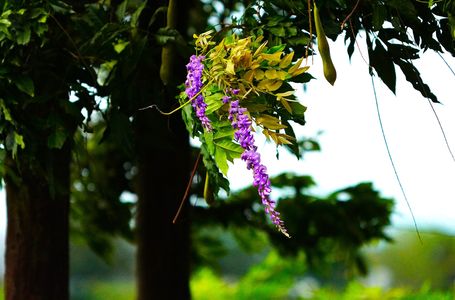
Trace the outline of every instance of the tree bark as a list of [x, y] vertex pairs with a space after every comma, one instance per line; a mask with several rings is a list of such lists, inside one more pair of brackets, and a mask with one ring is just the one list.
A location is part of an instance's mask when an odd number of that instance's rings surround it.
[[20, 156], [16, 158], [20, 166], [16, 166], [12, 159], [8, 160], [9, 176], [5, 177], [7, 200], [7, 229], [5, 262], [6, 266], [5, 281], [5, 300], [62, 300], [69, 299], [68, 278], [69, 245], [68, 236], [69, 181], [70, 146], [66, 146], [59, 150], [46, 149], [42, 151], [42, 156], [37, 159], [44, 161], [47, 168], [45, 174], [40, 174], [27, 163], [22, 160]]
[[[190, 298], [189, 283], [189, 222], [187, 214], [188, 205], [184, 206], [183, 210], [176, 224], [171, 223], [184, 194], [186, 184], [189, 179], [189, 152], [188, 135], [182, 123], [180, 115], [168, 119], [155, 112], [149, 112], [139, 115], [136, 128], [138, 152], [138, 173], [137, 192], [138, 196], [137, 219], [137, 283], [139, 300], [168, 299], [184, 300]], [[159, 135], [159, 139], [154, 138], [155, 134]]]

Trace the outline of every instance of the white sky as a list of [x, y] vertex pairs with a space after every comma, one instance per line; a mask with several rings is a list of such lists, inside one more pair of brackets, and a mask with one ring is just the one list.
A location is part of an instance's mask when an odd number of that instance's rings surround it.
[[[298, 135], [313, 136], [320, 131], [324, 131], [319, 140], [323, 151], [307, 154], [303, 161], [298, 161], [285, 151], [281, 151], [280, 161], [275, 160], [275, 146], [258, 139], [258, 145], [264, 161], [272, 176], [285, 171], [312, 175], [319, 186], [312, 191], [316, 194], [324, 195], [338, 189], [364, 181], [372, 181], [384, 196], [395, 198], [396, 204], [393, 222], [395, 226], [412, 226], [411, 215], [402, 195], [386, 152], [378, 121], [373, 92], [367, 66], [356, 51], [350, 64], [341, 39], [332, 47], [332, 56], [339, 76], [333, 88], [324, 80], [319, 59], [316, 55], [309, 72], [318, 80], [312, 80], [304, 94], [302, 88], [297, 92], [301, 101], [308, 108], [306, 115], [307, 125], [295, 129]], [[396, 166], [418, 224], [421, 229], [430, 228], [440, 228], [455, 234], [455, 163], [448, 152], [441, 132], [427, 100], [420, 96], [405, 79], [401, 71], [397, 70], [397, 96], [393, 95], [377, 77], [375, 81], [385, 131]], [[434, 105], [443, 126], [451, 147], [455, 152], [455, 108], [454, 97], [455, 77], [440, 58], [432, 52], [426, 52], [416, 65], [421, 72], [423, 78], [443, 104]], [[236, 189], [250, 184], [252, 175], [246, 170], [243, 162], [239, 161], [230, 170], [231, 188]], [[6, 222], [4, 191], [0, 191], [0, 237], [3, 241]], [[455, 59], [446, 54], [445, 59], [455, 69]], [[362, 53], [367, 57], [367, 51], [363, 48]], [[4, 246], [0, 242], [0, 252]]]

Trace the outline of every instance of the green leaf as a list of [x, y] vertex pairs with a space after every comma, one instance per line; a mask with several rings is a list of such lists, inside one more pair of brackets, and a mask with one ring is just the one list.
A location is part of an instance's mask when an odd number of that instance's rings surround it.
[[265, 52], [268, 54], [273, 54], [277, 52], [283, 51], [285, 49], [286, 45], [282, 44], [278, 45], [277, 45], [270, 48]]
[[52, 149], [53, 148], [57, 149], [61, 149], [63, 146], [67, 138], [67, 135], [63, 128], [59, 128], [52, 132], [51, 134], [48, 138], [47, 143], [48, 147]]
[[368, 52], [369, 54], [370, 64], [376, 71], [378, 75], [381, 79], [394, 94], [396, 91], [396, 75], [394, 65], [390, 57], [380, 41], [376, 39], [375, 48], [373, 51], [370, 47]]
[[194, 127], [194, 119], [192, 113], [193, 115], [193, 110], [191, 106], [192, 105], [187, 105], [182, 108], [182, 118], [185, 124], [187, 130], [190, 134], [192, 138], [193, 137], [195, 136]]
[[244, 150], [241, 146], [235, 143], [231, 140], [225, 139], [221, 140], [214, 141], [215, 146], [222, 149], [226, 152], [230, 154], [230, 156], [235, 157], [240, 157]]
[[116, 15], [119, 21], [123, 21], [125, 17], [126, 13], [127, 6], [128, 2], [128, 0], [124, 0], [117, 8], [116, 13]]
[[292, 113], [290, 119], [291, 120], [303, 126], [306, 122], [305, 119], [305, 115], [306, 107], [301, 104], [297, 102], [289, 102], [289, 106], [290, 105], [292, 109]]
[[269, 28], [269, 31], [274, 35], [280, 37], [284, 37], [286, 36], [286, 32], [284, 27], [283, 26], [279, 26], [277, 27], [273, 27]]
[[11, 26], [12, 23], [6, 18], [0, 18], [0, 24], [5, 25], [3, 26], [7, 27]]
[[131, 43], [128, 41], [126, 41], [126, 42], [121, 40], [117, 43], [113, 44], [115, 52], [119, 54], [120, 53]]
[[147, 3], [147, 1], [144, 1], [136, 10], [131, 16], [131, 26], [133, 27], [137, 27], [138, 25], [139, 18]]
[[115, 60], [111, 60], [100, 65], [100, 67], [97, 72], [97, 82], [102, 86], [106, 84], [108, 80], [109, 76], [117, 63], [117, 61]]
[[18, 146], [22, 149], [26, 148], [25, 147], [25, 143], [24, 143], [22, 135], [21, 135], [14, 131], [10, 131], [6, 137], [5, 142], [5, 146], [7, 150], [12, 152], [13, 159], [14, 158], [15, 158], [17, 153], [18, 147]]
[[215, 152], [215, 161], [218, 167], [223, 174], [224, 175], [226, 176], [229, 168], [227, 161], [227, 159], [226, 152], [219, 148], [217, 148], [217, 150]]
[[228, 139], [232, 140], [234, 133], [234, 131], [232, 127], [228, 128], [225, 127], [215, 132], [214, 137], [213, 135], [213, 140], [217, 140], [224, 139], [228, 138]]
[[207, 104], [206, 112], [207, 116], [216, 111], [224, 105], [223, 101], [222, 103], [222, 97], [225, 95], [222, 93], [216, 93], [205, 97], [205, 99], [204, 99]]
[[23, 136], [19, 134], [16, 132], [14, 132], [14, 140], [16, 145], [20, 146], [21, 149], [24, 149], [25, 148], [25, 144], [23, 140]]
[[7, 107], [6, 107], [3, 99], [0, 99], [0, 108], [1, 112], [3, 115], [6, 121], [13, 122], [13, 120], [9, 111]]
[[34, 84], [32, 80], [29, 76], [21, 76], [19, 77], [18, 77], [13, 81], [15, 85], [16, 85], [18, 89], [32, 97], [34, 96]]
[[205, 166], [209, 174], [211, 186], [215, 195], [219, 194], [218, 193], [220, 188], [224, 189], [229, 195], [230, 189], [229, 182], [219, 171], [219, 169], [216, 164], [211, 155], [208, 153], [207, 148], [205, 143], [202, 143], [201, 148], [201, 153], [203, 160]]
[[401, 69], [405, 76], [407, 81], [411, 83], [415, 89], [419, 91], [424, 97], [430, 99], [432, 102], [439, 103], [436, 96], [432, 93], [429, 86], [423, 82], [419, 72], [411, 62], [402, 60], [396, 60], [395, 62]]
[[73, 11], [72, 7], [68, 4], [62, 1], [52, 1], [56, 3], [50, 3], [50, 5], [53, 11], [59, 14], [63, 14], [64, 15], [73, 12]]
[[31, 31], [29, 26], [26, 27], [22, 29], [24, 30], [18, 32], [16, 38], [16, 40], [17, 44], [21, 45], [25, 45], [29, 43], [31, 35]]
[[207, 149], [211, 155], [214, 155], [215, 150], [215, 146], [213, 142], [214, 137], [212, 132], [204, 132], [204, 139], [207, 146]]
[[315, 78], [310, 74], [308, 72], [304, 72], [304, 73], [298, 75], [290, 78], [291, 79], [288, 79], [289, 82], [302, 83], [306, 83]]
[[[291, 144], [285, 144], [285, 146], [289, 151], [295, 155], [297, 159], [300, 159], [300, 152], [298, 143], [293, 143]], [[284, 129], [286, 134], [296, 139], [295, 133], [292, 127], [288, 121], [286, 120], [282, 120], [283, 124], [285, 124], [287, 127]]]

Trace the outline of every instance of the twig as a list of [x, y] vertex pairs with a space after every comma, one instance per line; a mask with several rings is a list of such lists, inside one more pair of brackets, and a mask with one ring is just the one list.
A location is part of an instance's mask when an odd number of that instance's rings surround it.
[[186, 188], [185, 193], [181, 201], [178, 209], [172, 221], [173, 224], [175, 224], [180, 214], [186, 199], [187, 199], [193, 180], [198, 165], [200, 160], [201, 155], [199, 152], [197, 159], [195, 163], [189, 180]]
[[353, 20], [349, 19], [350, 27], [352, 35], [352, 36], [354, 39], [355, 43], [357, 47], [361, 57], [366, 64], [370, 67], [371, 67], [369, 63], [365, 58], [361, 50], [357, 40], [355, 34], [352, 23], [352, 21]]
[[348, 20], [350, 20], [351, 17], [357, 8], [358, 4], [359, 4], [360, 0], [357, 0], [357, 2], [351, 11], [343, 21], [340, 26], [341, 29], [343, 29], [345, 24]]
[[206, 87], [210, 85], [212, 83], [213, 79], [206, 84], [204, 88], [203, 88], [191, 98], [185, 102], [175, 109], [169, 112], [164, 112], [161, 110], [159, 108], [156, 104], [154, 104], [141, 108], [139, 108], [139, 110], [143, 110], [151, 108], [154, 108], [163, 115], [170, 115], [176, 112], [188, 104], [201, 94], [205, 88]]

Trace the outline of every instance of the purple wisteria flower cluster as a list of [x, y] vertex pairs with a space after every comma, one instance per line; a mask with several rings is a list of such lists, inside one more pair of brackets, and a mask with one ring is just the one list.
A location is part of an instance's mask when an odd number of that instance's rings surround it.
[[203, 127], [208, 131], [212, 131], [212, 126], [208, 118], [205, 113], [207, 105], [201, 92], [203, 85], [202, 81], [202, 77], [204, 66], [202, 62], [205, 57], [201, 56], [192, 55], [189, 62], [186, 66], [187, 70], [187, 78], [185, 82], [186, 87], [185, 92], [190, 100], [192, 99], [191, 103], [195, 111], [196, 115], [201, 122]]
[[[239, 100], [230, 101], [229, 119], [233, 128], [235, 129], [234, 138], [241, 146], [244, 150], [240, 158], [245, 161], [249, 170], [253, 170], [253, 174], [254, 178], [253, 182], [253, 186], [257, 187], [260, 196], [266, 212], [270, 217], [273, 223], [284, 235], [289, 236], [283, 222], [280, 218], [280, 213], [275, 210], [276, 202], [270, 199], [271, 187], [271, 183], [265, 166], [261, 163], [261, 159], [256, 147], [254, 137], [251, 131], [252, 122], [249, 116], [246, 114], [247, 110], [239, 105]], [[222, 100], [226, 103], [230, 100], [230, 96], [225, 96]]]

